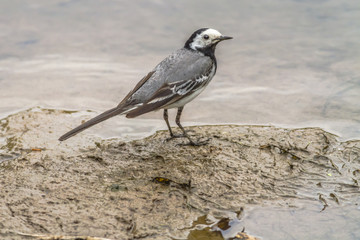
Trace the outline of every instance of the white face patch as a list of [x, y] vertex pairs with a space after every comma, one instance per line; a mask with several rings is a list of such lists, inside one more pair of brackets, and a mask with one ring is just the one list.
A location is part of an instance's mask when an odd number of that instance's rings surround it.
[[223, 35], [215, 29], [208, 29], [199, 34], [195, 37], [193, 41], [190, 45], [190, 49], [191, 48], [194, 50], [196, 50], [200, 48], [204, 48], [213, 44], [217, 42], [219, 37]]

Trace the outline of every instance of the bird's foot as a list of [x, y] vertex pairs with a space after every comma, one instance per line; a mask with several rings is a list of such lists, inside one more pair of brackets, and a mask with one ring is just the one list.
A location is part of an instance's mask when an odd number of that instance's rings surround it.
[[187, 133], [192, 132], [196, 132], [193, 130], [187, 130], [185, 133], [181, 134], [176, 134], [170, 133], [170, 137], [166, 139], [165, 138], [165, 142], [167, 142], [173, 139], [178, 138], [189, 138]]
[[170, 136], [170, 137], [165, 139], [165, 142], [167, 142], [176, 138], [182, 138], [187, 136], [183, 134], [181, 134], [177, 135], [173, 134]]

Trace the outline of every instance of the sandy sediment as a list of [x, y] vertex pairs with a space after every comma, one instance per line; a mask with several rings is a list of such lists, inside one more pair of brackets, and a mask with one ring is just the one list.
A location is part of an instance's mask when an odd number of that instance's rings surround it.
[[360, 172], [360, 141], [339, 142], [336, 136], [317, 128], [287, 129], [265, 126], [241, 126], [233, 125], [188, 127], [193, 137], [210, 138], [209, 144], [201, 147], [178, 146], [187, 139], [175, 139], [167, 142], [168, 131], [159, 131], [147, 138], [126, 142], [119, 139], [101, 139], [84, 133], [61, 143], [56, 139], [70, 128], [62, 123], [73, 118], [72, 112], [35, 108], [15, 114], [1, 120], [0, 125], [1, 148], [0, 157], [0, 238], [23, 239], [25, 234], [90, 236], [114, 239], [170, 239], [174, 237], [191, 240], [198, 228], [195, 223], [215, 223], [219, 225], [224, 219], [233, 220], [241, 217], [245, 205], [256, 204], [296, 207], [299, 200], [317, 201], [327, 207], [332, 204], [358, 204]]

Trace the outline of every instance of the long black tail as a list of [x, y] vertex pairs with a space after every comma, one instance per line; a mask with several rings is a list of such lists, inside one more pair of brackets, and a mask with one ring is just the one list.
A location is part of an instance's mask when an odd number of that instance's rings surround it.
[[77, 127], [66, 133], [59, 138], [59, 141], [63, 141], [92, 126], [108, 119], [114, 116], [118, 115], [122, 113], [127, 110], [120, 107], [116, 107], [111, 109], [91, 119]]

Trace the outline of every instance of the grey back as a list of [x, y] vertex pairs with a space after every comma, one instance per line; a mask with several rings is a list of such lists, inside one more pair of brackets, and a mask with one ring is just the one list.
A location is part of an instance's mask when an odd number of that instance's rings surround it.
[[212, 66], [213, 63], [210, 57], [206, 56], [198, 51], [194, 51], [184, 48], [183, 48], [176, 51], [166, 58], [155, 67], [153, 71], [154, 72], [149, 79], [128, 98], [125, 102], [132, 105], [138, 103], [145, 102], [151, 98], [157, 90], [164, 86], [165, 84], [169, 84], [180, 81], [194, 79], [199, 77], [209, 72], [209, 70]]

